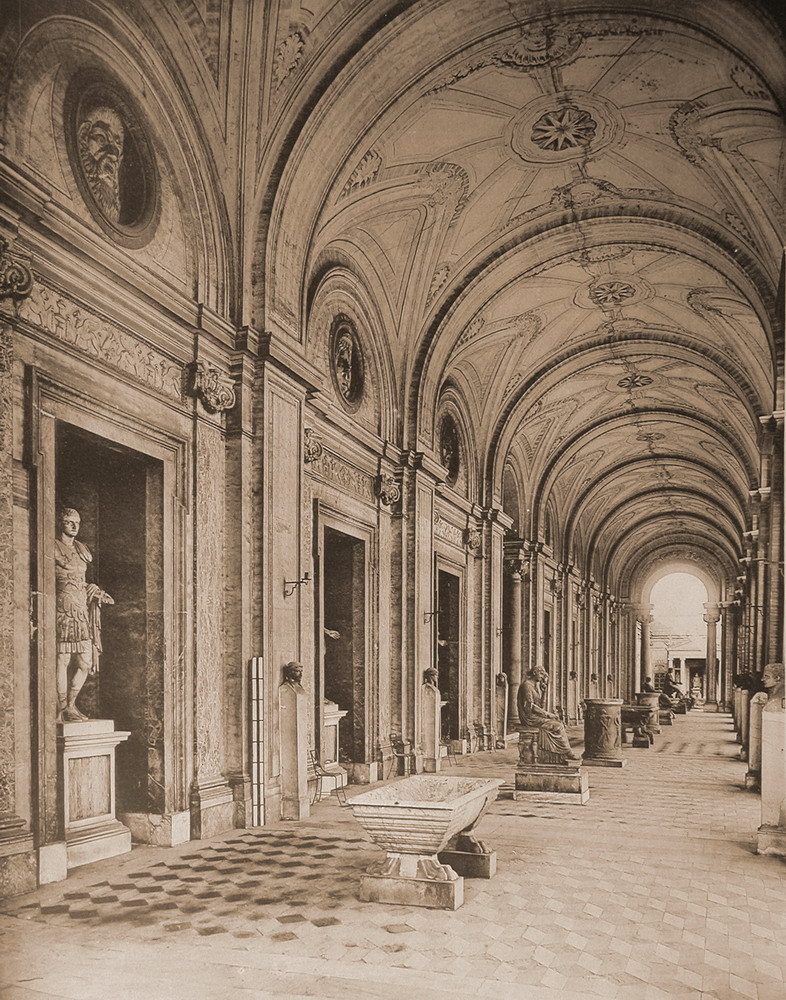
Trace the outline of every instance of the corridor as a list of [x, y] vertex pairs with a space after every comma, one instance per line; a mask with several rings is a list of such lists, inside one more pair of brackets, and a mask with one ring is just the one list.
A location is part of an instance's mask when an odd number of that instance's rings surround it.
[[[759, 796], [742, 788], [746, 765], [740, 763], [729, 716], [693, 712], [662, 732], [651, 751], [627, 749], [628, 765], [622, 769], [590, 768], [591, 799], [585, 807], [513, 802], [509, 783], [482, 823], [478, 834], [498, 851], [498, 873], [491, 882], [466, 881], [464, 905], [456, 913], [362, 903], [355, 898], [360, 873], [380, 852], [364, 839], [350, 812], [332, 801], [319, 804], [310, 821], [242, 831], [168, 850], [142, 846], [128, 855], [75, 871], [67, 881], [6, 902], [0, 917], [2, 960], [1, 1000], [136, 998], [151, 1000], [300, 997], [390, 1000], [471, 997], [567, 1000], [600, 997], [639, 1000], [677, 998], [783, 1000], [786, 975], [786, 889], [783, 860], [753, 854], [759, 811]], [[467, 757], [448, 773], [513, 777], [515, 754], [513, 749]]]

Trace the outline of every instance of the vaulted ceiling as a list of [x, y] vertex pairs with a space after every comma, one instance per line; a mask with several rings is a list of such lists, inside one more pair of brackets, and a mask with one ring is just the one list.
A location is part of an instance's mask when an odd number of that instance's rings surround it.
[[472, 462], [486, 503], [501, 495], [505, 467], [515, 469], [521, 509], [531, 511], [521, 533], [536, 537], [548, 506], [558, 526], [563, 559], [577, 558], [607, 583], [659, 548], [732, 572], [746, 526], [748, 496], [759, 484], [761, 420], [782, 404], [782, 332], [776, 299], [784, 239], [784, 105], [786, 66], [782, 36], [754, 5], [723, 1], [704, 11], [669, 2], [649, 2], [631, 10], [620, 4], [431, 2], [412, 3], [365, 42], [337, 75], [300, 131], [282, 175], [271, 217], [265, 284], [269, 314], [292, 338], [306, 340], [310, 287], [334, 265], [355, 273], [374, 305], [375, 333], [390, 358], [402, 445], [436, 452], [435, 429], [446, 385], [460, 401], [474, 440]]

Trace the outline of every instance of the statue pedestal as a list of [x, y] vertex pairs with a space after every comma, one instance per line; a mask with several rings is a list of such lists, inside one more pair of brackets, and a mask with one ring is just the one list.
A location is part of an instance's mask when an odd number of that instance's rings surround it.
[[748, 770], [745, 776], [745, 787], [757, 791], [760, 787], [762, 744], [762, 722], [763, 708], [768, 699], [766, 692], [759, 692], [750, 699], [749, 744]]
[[90, 720], [58, 724], [58, 742], [62, 771], [67, 869], [131, 851], [131, 834], [129, 829], [117, 820], [115, 812], [115, 750], [118, 744], [128, 739], [130, 733], [115, 731], [113, 720]]
[[580, 766], [580, 761], [563, 764], [519, 764], [515, 773], [514, 800], [519, 801], [535, 800], [543, 802], [586, 804], [590, 797], [587, 772]]
[[585, 804], [589, 799], [588, 773], [580, 766], [581, 761], [564, 761], [560, 763], [540, 762], [537, 757], [540, 732], [537, 728], [523, 728], [520, 732], [520, 756], [516, 767], [513, 797], [516, 801], [536, 800], [558, 803], [570, 803]]
[[439, 771], [441, 766], [440, 751], [440, 725], [442, 700], [438, 688], [432, 684], [422, 684], [421, 689], [421, 743], [423, 754], [423, 770], [427, 773], [435, 773]]
[[582, 764], [589, 766], [623, 767], [627, 762], [622, 754], [620, 713], [623, 699], [586, 699], [584, 703], [585, 708], [584, 717], [585, 746]]
[[285, 682], [278, 688], [279, 704], [279, 721], [281, 764], [281, 818], [287, 820], [303, 820], [310, 815], [307, 768], [307, 709], [305, 692], [300, 684]]
[[661, 730], [659, 722], [660, 709], [659, 704], [659, 693], [640, 692], [635, 695], [637, 705], [644, 707], [648, 707], [650, 711], [650, 720], [647, 725], [655, 734], [660, 734]]
[[762, 711], [761, 770], [761, 825], [758, 830], [756, 853], [786, 857], [786, 713], [777, 711]]

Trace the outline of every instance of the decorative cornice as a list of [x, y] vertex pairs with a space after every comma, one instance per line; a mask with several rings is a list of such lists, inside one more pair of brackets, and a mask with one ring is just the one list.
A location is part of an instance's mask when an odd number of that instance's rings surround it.
[[216, 413], [230, 410], [235, 406], [236, 400], [235, 386], [233, 380], [219, 369], [201, 360], [192, 363], [189, 367], [189, 376], [191, 381], [190, 392], [200, 399], [205, 409], [210, 413]]

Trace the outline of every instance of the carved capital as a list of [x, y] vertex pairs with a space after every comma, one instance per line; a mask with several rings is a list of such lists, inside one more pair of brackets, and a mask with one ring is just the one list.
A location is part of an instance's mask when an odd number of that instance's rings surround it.
[[197, 396], [201, 401], [205, 409], [210, 413], [216, 413], [229, 410], [235, 406], [236, 398], [234, 381], [219, 369], [206, 363], [200, 359], [189, 366], [190, 388], [191, 394]]
[[314, 429], [308, 427], [304, 429], [304, 463], [309, 464], [319, 460], [323, 453], [323, 445], [320, 437]]
[[9, 298], [19, 299], [27, 297], [31, 292], [33, 285], [33, 277], [31, 269], [27, 263], [9, 252], [9, 245], [7, 240], [0, 236], [0, 298]]
[[390, 473], [381, 473], [377, 478], [376, 489], [377, 495], [380, 501], [383, 505], [392, 507], [400, 502], [402, 494], [401, 490], [401, 486], [397, 477]]

